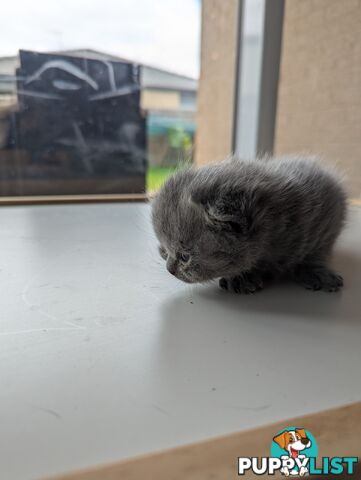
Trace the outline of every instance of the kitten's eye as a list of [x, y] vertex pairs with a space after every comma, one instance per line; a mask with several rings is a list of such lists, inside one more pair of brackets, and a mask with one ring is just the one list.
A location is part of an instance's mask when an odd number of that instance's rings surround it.
[[190, 257], [190, 255], [185, 253], [181, 253], [179, 256], [179, 257], [181, 261], [186, 263], [187, 262], [189, 261]]
[[164, 247], [160, 246], [158, 246], [158, 250], [161, 257], [165, 260], [167, 260], [168, 256], [168, 255]]

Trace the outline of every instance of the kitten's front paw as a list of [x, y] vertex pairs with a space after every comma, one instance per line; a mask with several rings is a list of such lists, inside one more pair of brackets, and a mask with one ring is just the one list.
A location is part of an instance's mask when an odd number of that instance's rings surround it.
[[297, 282], [307, 289], [316, 290], [320, 290], [328, 292], [335, 292], [341, 289], [343, 285], [343, 280], [342, 276], [337, 274], [330, 270], [326, 267], [312, 266], [304, 265], [306, 266], [300, 266], [296, 271], [295, 277]]
[[219, 285], [222, 289], [231, 291], [236, 293], [249, 294], [253, 294], [263, 288], [263, 280], [261, 275], [257, 273], [246, 272], [231, 278], [221, 278], [219, 281]]

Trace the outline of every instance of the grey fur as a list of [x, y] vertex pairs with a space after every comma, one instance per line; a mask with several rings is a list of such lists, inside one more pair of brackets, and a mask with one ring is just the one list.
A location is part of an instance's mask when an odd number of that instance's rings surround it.
[[343, 285], [342, 277], [331, 271], [327, 265], [334, 243], [344, 224], [346, 216], [346, 195], [337, 176], [332, 171], [321, 166], [317, 160], [311, 157], [294, 156], [246, 161], [233, 158], [218, 164], [212, 164], [198, 169], [193, 167], [178, 172], [168, 180], [157, 195], [152, 204], [152, 218], [154, 229], [160, 243], [160, 253], [167, 263], [168, 270], [179, 279], [188, 283], [203, 282], [220, 278], [220, 287], [240, 293], [253, 293], [262, 288], [266, 280], [286, 274], [291, 276], [304, 287], [316, 290], [336, 291]]

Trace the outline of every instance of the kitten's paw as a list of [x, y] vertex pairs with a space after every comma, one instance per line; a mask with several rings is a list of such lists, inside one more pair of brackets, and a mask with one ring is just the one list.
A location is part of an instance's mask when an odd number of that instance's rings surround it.
[[237, 293], [248, 294], [253, 294], [263, 288], [263, 280], [261, 275], [257, 273], [250, 272], [248, 273], [243, 273], [234, 277], [228, 278], [221, 278], [219, 281], [219, 285], [222, 289], [230, 291]]
[[343, 280], [342, 276], [335, 273], [327, 268], [327, 267], [307, 265], [302, 265], [298, 267], [295, 273], [295, 278], [298, 283], [307, 289], [316, 290], [321, 290], [327, 292], [335, 292], [341, 289], [343, 285]]

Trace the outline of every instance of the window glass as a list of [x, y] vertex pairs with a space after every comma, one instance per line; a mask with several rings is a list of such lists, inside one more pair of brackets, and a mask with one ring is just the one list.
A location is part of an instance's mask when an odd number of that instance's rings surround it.
[[199, 67], [200, 0], [138, 0], [103, 0], [74, 1], [35, 0], [31, 3], [21, 0], [2, 4], [2, 18], [8, 19], [1, 26], [0, 59], [0, 196], [127, 193], [138, 193], [158, 188], [166, 176], [181, 164], [192, 161], [194, 136], [196, 131], [196, 113]]
[[236, 144], [236, 152], [242, 157], [251, 157], [255, 156], [257, 148], [258, 119], [260, 94], [260, 86], [262, 63], [263, 33], [264, 25], [264, 20], [265, 0], [244, 0], [243, 4], [241, 38], [240, 64], [239, 67], [239, 91], [237, 111]]

